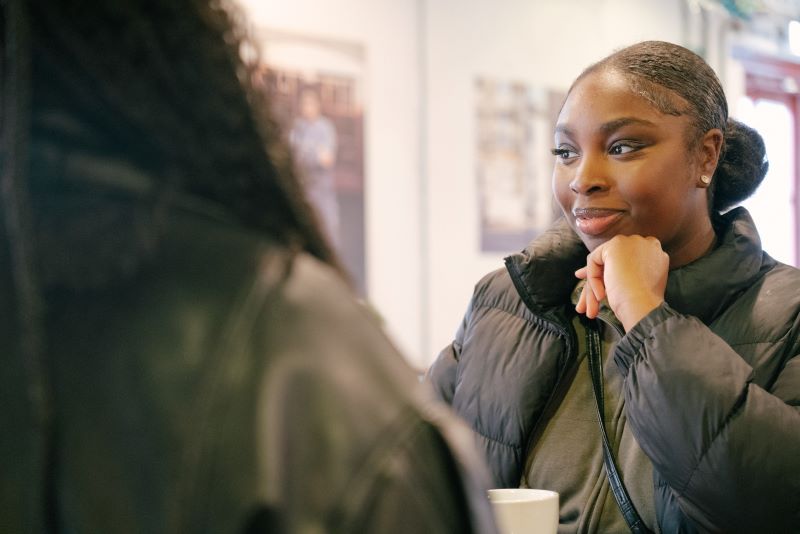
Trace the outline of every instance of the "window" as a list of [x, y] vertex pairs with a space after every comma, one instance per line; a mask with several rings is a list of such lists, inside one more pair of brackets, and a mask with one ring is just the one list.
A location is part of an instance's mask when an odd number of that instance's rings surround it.
[[798, 198], [798, 147], [800, 128], [798, 112], [800, 106], [800, 64], [779, 59], [755, 55], [739, 50], [735, 55], [743, 64], [746, 74], [746, 95], [737, 103], [736, 118], [758, 130], [764, 139], [770, 166], [769, 171], [762, 184], [753, 196], [742, 203], [752, 214], [760, 234], [764, 250], [777, 260], [796, 266], [800, 265], [800, 214]]

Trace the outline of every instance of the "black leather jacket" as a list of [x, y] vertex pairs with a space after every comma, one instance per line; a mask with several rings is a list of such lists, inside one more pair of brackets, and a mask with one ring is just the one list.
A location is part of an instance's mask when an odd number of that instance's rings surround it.
[[[619, 341], [614, 357], [625, 378], [623, 387], [627, 419], [640, 446], [653, 463], [657, 520], [662, 532], [792, 532], [800, 530], [800, 351], [800, 271], [778, 263], [762, 252], [756, 229], [746, 211], [740, 208], [725, 214], [718, 247], [708, 255], [669, 274], [665, 303], [650, 313]], [[563, 220], [533, 242], [525, 252], [506, 258], [507, 269], [491, 273], [479, 282], [455, 341], [442, 352], [427, 374], [440, 395], [472, 426], [498, 485], [517, 486], [536, 428], [547, 423], [546, 414], [560, 380], [575, 361], [577, 345], [570, 319], [575, 313], [568, 297], [577, 280], [571, 275], [585, 260], [587, 251]]]
[[[485, 492], [486, 484], [468, 432], [438, 407], [362, 305], [357, 302], [333, 270], [305, 254], [295, 255], [232, 222], [210, 215], [174, 209], [160, 214], [157, 235], [148, 235], [136, 217], [149, 209], [126, 200], [113, 204], [91, 197], [56, 199], [37, 210], [48, 215], [39, 223], [50, 230], [42, 270], [47, 286], [47, 354], [54, 398], [53, 437], [49, 452], [36, 449], [42, 432], [30, 414], [25, 369], [20, 361], [7, 242], [0, 249], [0, 352], [4, 366], [0, 386], [0, 532], [31, 532], [48, 523], [66, 532], [234, 532], [243, 530], [274, 532], [494, 532]], [[96, 235], [70, 236], [71, 220], [95, 221]]]

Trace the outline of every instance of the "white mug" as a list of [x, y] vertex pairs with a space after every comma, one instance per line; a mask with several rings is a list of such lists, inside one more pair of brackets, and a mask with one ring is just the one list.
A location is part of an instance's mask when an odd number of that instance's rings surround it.
[[494, 511], [500, 534], [556, 534], [559, 520], [559, 497], [557, 492], [547, 490], [520, 488], [510, 488], [506, 489], [492, 489], [487, 492]]

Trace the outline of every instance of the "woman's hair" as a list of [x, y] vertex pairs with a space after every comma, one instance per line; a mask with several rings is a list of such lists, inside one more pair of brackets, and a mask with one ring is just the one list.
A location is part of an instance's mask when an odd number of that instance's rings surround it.
[[[44, 297], [52, 281], [70, 288], [75, 279], [48, 276], [48, 269], [63, 269], [58, 250], [69, 251], [70, 261], [110, 264], [108, 271], [120, 271], [114, 243], [125, 241], [131, 255], [146, 256], [157, 241], [139, 242], [142, 226], [154, 236], [162, 219], [156, 215], [177, 198], [233, 221], [291, 249], [304, 250], [342, 272], [293, 173], [291, 157], [277, 125], [268, 112], [265, 97], [252, 85], [256, 65], [243, 61], [242, 46], [249, 45], [249, 57], [257, 58], [234, 8], [223, 0], [4, 0], [0, 5], [0, 82], [0, 180], [1, 184], [0, 257], [10, 259], [15, 317], [18, 348], [28, 372], [32, 406], [48, 439], [51, 406], [47, 376], [43, 366], [45, 340]], [[68, 227], [50, 213], [48, 201], [76, 192], [75, 184], [63, 179], [72, 169], [77, 176], [93, 169], [113, 182], [97, 188], [89, 179], [76, 187], [96, 211], [86, 214], [79, 208], [67, 214]], [[127, 220], [129, 205], [146, 205]], [[97, 276], [101, 282], [114, 281], [114, 273]], [[69, 250], [76, 242], [83, 246], [78, 253]], [[129, 232], [120, 240], [118, 229]]]
[[[253, 75], [258, 57], [233, 3], [217, 0], [115, 0], [109, 3], [86, 0], [29, 0], [32, 59], [32, 137], [68, 149], [79, 146], [107, 158], [117, 158], [148, 175], [157, 193], [194, 198], [214, 206], [254, 230], [291, 247], [304, 250], [337, 267], [335, 256], [323, 235], [294, 175], [286, 141], [269, 111], [265, 94], [253, 88]], [[33, 177], [33, 194], [58, 185], [38, 183]], [[241, 49], [246, 46], [252, 59], [246, 64]]]
[[[724, 211], [750, 196], [763, 180], [768, 168], [763, 140], [758, 132], [740, 122], [728, 117], [728, 107], [723, 89], [714, 71], [700, 56], [681, 46], [663, 41], [646, 41], [621, 49], [583, 71], [573, 85], [590, 73], [600, 70], [612, 70], [626, 77], [633, 91], [647, 100], [662, 113], [674, 115], [687, 115], [690, 119], [689, 143], [692, 148], [711, 128], [723, 131], [723, 144], [719, 162], [709, 190], [709, 207], [715, 212]], [[674, 95], [680, 96], [683, 102], [676, 101]]]

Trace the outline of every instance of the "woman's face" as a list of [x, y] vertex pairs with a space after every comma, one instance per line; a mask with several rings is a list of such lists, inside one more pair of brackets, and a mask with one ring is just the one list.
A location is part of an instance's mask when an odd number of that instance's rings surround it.
[[572, 88], [558, 117], [555, 135], [556, 160], [553, 175], [554, 194], [567, 219], [590, 251], [618, 234], [652, 236], [658, 238], [674, 264], [688, 263], [704, 253], [713, 239], [707, 205], [706, 189], [700, 180], [700, 174], [708, 174], [708, 156], [702, 148], [689, 150], [687, 140], [690, 124], [688, 116], [663, 114], [645, 99], [631, 91], [625, 79], [615, 71], [597, 71], [586, 76]]

